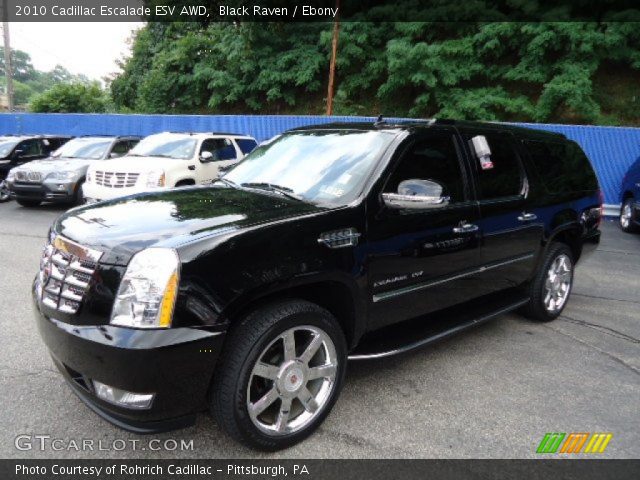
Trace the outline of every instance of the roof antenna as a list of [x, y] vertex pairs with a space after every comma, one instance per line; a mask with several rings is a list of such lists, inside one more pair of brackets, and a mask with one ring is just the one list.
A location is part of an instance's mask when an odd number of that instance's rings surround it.
[[373, 124], [376, 126], [381, 125], [385, 123], [383, 119], [383, 115], [381, 114], [380, 113], [375, 123]]

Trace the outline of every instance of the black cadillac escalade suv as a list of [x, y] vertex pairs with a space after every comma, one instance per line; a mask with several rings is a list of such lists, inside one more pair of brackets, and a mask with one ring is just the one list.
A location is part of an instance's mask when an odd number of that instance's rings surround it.
[[515, 308], [537, 321], [550, 321], [559, 316], [569, 299], [576, 262], [598, 243], [601, 202], [597, 179], [581, 147], [561, 135], [494, 124], [437, 121], [391, 124], [380, 121], [373, 124], [332, 124], [292, 130], [253, 152], [214, 184], [138, 195], [71, 210], [60, 217], [52, 227], [33, 289], [37, 324], [55, 362], [75, 392], [96, 414], [133, 432], [153, 432], [190, 424], [197, 412], [209, 408], [221, 426], [235, 439], [259, 449], [278, 449], [306, 438], [325, 419], [341, 391], [347, 360], [383, 357], [428, 343]]

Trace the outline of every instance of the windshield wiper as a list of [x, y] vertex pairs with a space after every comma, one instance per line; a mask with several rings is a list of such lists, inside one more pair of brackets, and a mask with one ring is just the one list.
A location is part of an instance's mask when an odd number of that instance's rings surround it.
[[242, 187], [258, 189], [264, 190], [272, 192], [278, 193], [289, 198], [300, 201], [305, 201], [302, 197], [294, 194], [294, 190], [288, 187], [266, 182], [247, 182], [239, 185]]

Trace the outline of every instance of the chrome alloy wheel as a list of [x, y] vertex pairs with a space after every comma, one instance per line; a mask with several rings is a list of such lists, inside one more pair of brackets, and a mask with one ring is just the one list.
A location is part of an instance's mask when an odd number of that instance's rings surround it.
[[338, 362], [335, 346], [330, 337], [318, 327], [307, 325], [288, 329], [271, 342], [260, 355], [250, 375], [247, 393], [247, 409], [253, 424], [260, 430], [268, 435], [277, 436], [293, 433], [305, 428], [316, 418], [328, 403], [335, 386]]
[[545, 295], [544, 300], [545, 308], [550, 312], [555, 312], [560, 310], [563, 306], [568, 298], [571, 287], [572, 277], [572, 266], [571, 259], [565, 254], [560, 254], [552, 263], [548, 271], [545, 283]]
[[620, 218], [620, 222], [621, 226], [625, 229], [627, 229], [631, 223], [632, 213], [631, 203], [628, 202], [623, 205], [621, 214]]

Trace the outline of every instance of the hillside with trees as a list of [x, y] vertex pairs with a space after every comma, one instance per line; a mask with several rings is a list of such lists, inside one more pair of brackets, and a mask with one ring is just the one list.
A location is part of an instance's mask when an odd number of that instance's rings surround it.
[[[640, 125], [640, 23], [600, 22], [495, 23], [371, 22], [342, 22], [340, 33], [336, 78], [335, 114], [441, 117], [492, 120]], [[132, 55], [121, 62], [122, 71], [113, 78], [110, 85], [112, 99], [118, 111], [160, 113], [207, 113], [322, 114], [325, 108], [332, 23], [149, 23], [132, 38]]]

